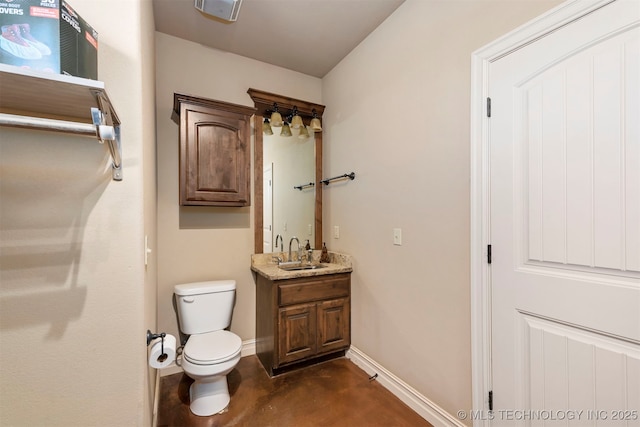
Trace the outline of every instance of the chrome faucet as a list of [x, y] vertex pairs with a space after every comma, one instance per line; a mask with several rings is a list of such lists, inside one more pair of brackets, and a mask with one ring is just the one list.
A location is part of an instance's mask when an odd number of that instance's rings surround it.
[[279, 233], [276, 237], [275, 245], [276, 249], [278, 246], [278, 240], [280, 240], [280, 252], [283, 252], [283, 239], [281, 235]]
[[288, 256], [288, 260], [289, 262], [292, 261], [292, 254], [291, 250], [292, 242], [295, 240], [297, 242], [298, 248], [298, 260], [301, 261], [301, 256], [300, 252], [301, 250], [300, 243], [297, 237], [296, 238], [295, 236], [290, 239]]

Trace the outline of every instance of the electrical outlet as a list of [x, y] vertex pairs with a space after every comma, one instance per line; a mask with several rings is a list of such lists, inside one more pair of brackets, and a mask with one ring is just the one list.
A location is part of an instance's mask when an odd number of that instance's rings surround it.
[[312, 224], [308, 224], [308, 236], [312, 236], [313, 231], [312, 226]]
[[338, 226], [334, 226], [334, 239], [339, 239], [340, 235], [340, 227]]
[[402, 230], [399, 228], [394, 228], [393, 231], [393, 244], [396, 245], [402, 245]]

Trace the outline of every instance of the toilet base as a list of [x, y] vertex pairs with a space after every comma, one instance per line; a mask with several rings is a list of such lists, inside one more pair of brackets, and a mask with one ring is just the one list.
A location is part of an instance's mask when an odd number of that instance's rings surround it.
[[228, 406], [230, 399], [228, 388], [227, 380], [226, 376], [220, 376], [212, 381], [203, 382], [195, 381], [190, 387], [190, 409], [193, 414], [200, 416], [210, 416], [221, 412]]

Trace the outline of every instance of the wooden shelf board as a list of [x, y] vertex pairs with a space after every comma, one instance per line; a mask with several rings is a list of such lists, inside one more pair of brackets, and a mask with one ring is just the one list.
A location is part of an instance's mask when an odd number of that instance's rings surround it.
[[[106, 97], [104, 82], [65, 75], [39, 73], [13, 66], [0, 64], [0, 112], [15, 114], [28, 112], [30, 116], [47, 118], [58, 117], [64, 117], [72, 121], [84, 123], [92, 123], [91, 112], [92, 107], [99, 107], [94, 92], [101, 92]], [[112, 109], [112, 116], [115, 122], [119, 123], [115, 113]]]

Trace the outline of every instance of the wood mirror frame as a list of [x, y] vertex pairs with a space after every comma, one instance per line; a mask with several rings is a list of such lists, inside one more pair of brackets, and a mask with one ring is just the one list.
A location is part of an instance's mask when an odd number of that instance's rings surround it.
[[[273, 106], [276, 102], [280, 111], [284, 113], [296, 107], [305, 124], [308, 125], [312, 117], [314, 108], [318, 118], [321, 119], [326, 106], [249, 88], [247, 92], [255, 103], [256, 111], [253, 119], [254, 129], [254, 248], [255, 253], [263, 253], [263, 136], [262, 127], [263, 119], [273, 111]], [[320, 249], [322, 245], [322, 186], [320, 182], [322, 173], [322, 131], [314, 132], [315, 145], [315, 232], [314, 249]]]

